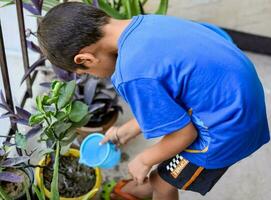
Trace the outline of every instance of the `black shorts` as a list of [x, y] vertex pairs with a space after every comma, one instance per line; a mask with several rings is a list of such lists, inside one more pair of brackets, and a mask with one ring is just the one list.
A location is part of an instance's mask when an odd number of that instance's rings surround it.
[[170, 159], [159, 164], [158, 169], [158, 173], [160, 177], [173, 186], [179, 189], [192, 191], [200, 193], [202, 195], [204, 195], [212, 189], [212, 188], [223, 175], [227, 171], [228, 167], [219, 169], [207, 169], [198, 166], [190, 162], [181, 156], [177, 155]]

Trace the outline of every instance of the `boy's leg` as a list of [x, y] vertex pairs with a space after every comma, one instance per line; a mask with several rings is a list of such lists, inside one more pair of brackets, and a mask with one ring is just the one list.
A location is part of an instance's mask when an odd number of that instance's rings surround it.
[[153, 197], [154, 200], [164, 200], [168, 199], [173, 200], [178, 200], [178, 190], [173, 186], [163, 180], [158, 174], [156, 170], [155, 170], [151, 172], [150, 177], [149, 179], [145, 181], [143, 185], [137, 185], [136, 181], [131, 181], [126, 184], [122, 189], [122, 192], [128, 193], [140, 199], [148, 198]]
[[149, 180], [153, 190], [153, 200], [166, 200], [170, 199], [171, 200], [178, 200], [178, 189], [165, 181], [159, 176], [156, 170], [152, 172], [149, 179]]
[[141, 185], [136, 185], [138, 184], [134, 181], [131, 181], [126, 184], [121, 190], [121, 191], [132, 195], [140, 199], [148, 198], [152, 197], [153, 190], [151, 185], [149, 181], [147, 180]]

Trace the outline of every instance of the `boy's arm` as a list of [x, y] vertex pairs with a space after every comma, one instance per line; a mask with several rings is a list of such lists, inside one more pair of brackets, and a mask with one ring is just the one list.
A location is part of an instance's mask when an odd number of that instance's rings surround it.
[[153, 165], [158, 164], [172, 157], [181, 152], [189, 146], [197, 137], [197, 132], [193, 124], [189, 123], [188, 125], [181, 129], [165, 136], [156, 144], [137, 155], [135, 159], [130, 162], [128, 166], [130, 173], [136, 181], [140, 184], [142, 184], [149, 171]]
[[[102, 139], [101, 144], [103, 144], [109, 141], [111, 141], [117, 143], [117, 145], [126, 144], [127, 142], [135, 137], [141, 133], [140, 127], [139, 126], [135, 118], [133, 118], [121, 126], [120, 127], [114, 126], [109, 129], [105, 134], [105, 136], [103, 140]], [[114, 141], [117, 139], [119, 141]]]

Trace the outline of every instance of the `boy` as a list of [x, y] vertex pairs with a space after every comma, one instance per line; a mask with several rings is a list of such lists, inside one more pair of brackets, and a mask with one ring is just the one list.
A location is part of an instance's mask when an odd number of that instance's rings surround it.
[[[197, 23], [172, 17], [150, 15], [134, 17], [130, 20], [116, 20], [109, 17], [100, 10], [82, 3], [61, 3], [46, 14], [39, 25], [38, 32], [38, 38], [44, 53], [51, 62], [55, 65], [80, 74], [86, 73], [101, 77], [110, 77], [116, 90], [130, 106], [135, 118], [120, 127], [112, 127], [107, 133], [103, 143], [111, 141], [117, 144], [123, 144], [142, 132], [146, 138], [163, 137], [158, 143], [149, 148], [144, 150], [129, 163], [128, 168], [134, 180], [127, 182], [123, 182], [121, 191], [115, 190], [115, 197], [125, 199], [140, 199], [151, 197], [156, 200], [178, 200], [178, 189], [191, 190], [204, 195], [209, 191], [231, 165], [248, 156], [270, 140], [265, 107], [263, 89], [253, 65], [249, 59], [233, 44], [216, 33]], [[152, 167], [159, 163], [158, 169], [150, 173], [149, 178], [146, 178]]]

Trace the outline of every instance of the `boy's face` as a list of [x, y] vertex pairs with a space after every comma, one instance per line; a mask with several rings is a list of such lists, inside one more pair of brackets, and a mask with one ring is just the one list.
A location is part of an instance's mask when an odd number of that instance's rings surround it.
[[92, 45], [85, 47], [82, 49], [80, 51], [74, 58], [74, 62], [77, 64], [81, 64], [85, 66], [87, 68], [85, 69], [76, 69], [75, 73], [82, 74], [90, 74], [97, 77], [101, 78], [105, 78], [109, 77], [114, 73], [117, 56], [117, 54], [105, 48], [101, 48], [98, 44], [92, 44]]

